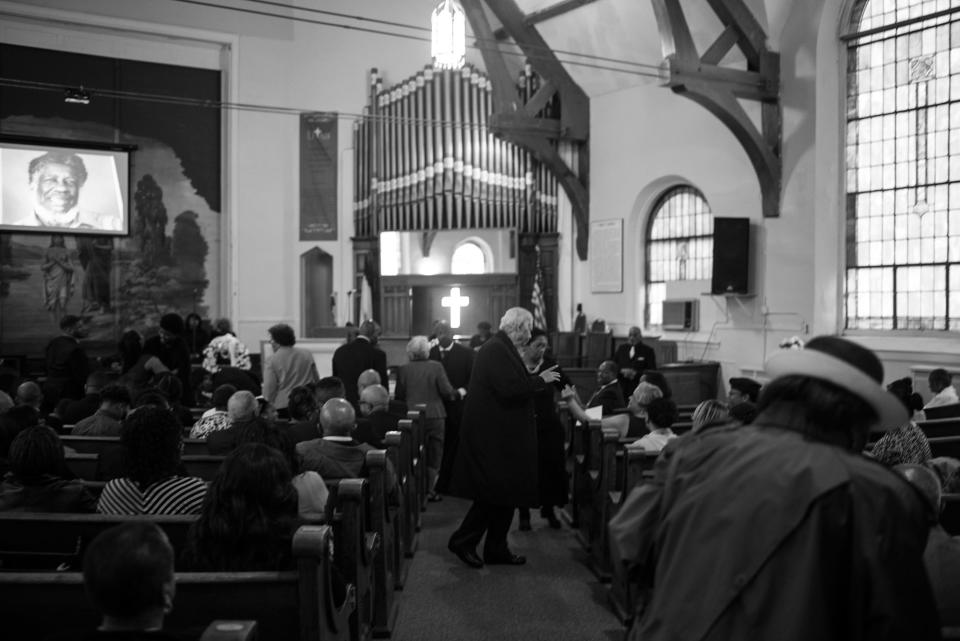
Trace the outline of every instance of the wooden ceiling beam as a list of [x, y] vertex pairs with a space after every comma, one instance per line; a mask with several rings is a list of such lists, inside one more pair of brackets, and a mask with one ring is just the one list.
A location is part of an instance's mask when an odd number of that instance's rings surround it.
[[[597, 0], [562, 0], [562, 1], [531, 13], [525, 17], [524, 22], [525, 26], [532, 26], [539, 23], [564, 14], [583, 6], [594, 2]], [[502, 27], [494, 31], [494, 37], [499, 41], [509, 38], [508, 32]]]
[[[767, 49], [765, 32], [742, 0], [706, 0], [725, 27], [702, 57], [698, 56], [679, 0], [651, 0], [657, 20], [668, 74], [667, 85], [676, 93], [687, 97], [703, 106], [714, 115], [733, 133], [748, 155], [760, 183], [763, 217], [778, 217], [780, 212], [780, 193], [782, 185], [782, 116], [779, 54]], [[746, 58], [746, 70], [717, 65], [736, 43]], [[761, 123], [758, 129], [737, 99], [748, 99], [761, 104]]]

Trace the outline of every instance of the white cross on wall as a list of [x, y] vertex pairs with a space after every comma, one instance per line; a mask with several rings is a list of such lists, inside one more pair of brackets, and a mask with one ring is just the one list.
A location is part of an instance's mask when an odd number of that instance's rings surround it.
[[459, 295], [461, 291], [459, 287], [452, 287], [450, 291], [450, 296], [443, 296], [441, 299], [441, 307], [450, 307], [450, 328], [459, 328], [461, 324], [460, 311], [469, 305], [469, 297]]

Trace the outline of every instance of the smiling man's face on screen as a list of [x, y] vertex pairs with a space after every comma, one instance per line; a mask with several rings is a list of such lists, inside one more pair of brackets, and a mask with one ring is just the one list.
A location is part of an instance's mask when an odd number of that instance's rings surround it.
[[65, 214], [77, 206], [81, 184], [74, 169], [66, 164], [56, 163], [47, 163], [41, 167], [35, 175], [31, 186], [36, 196], [38, 207], [52, 214]]

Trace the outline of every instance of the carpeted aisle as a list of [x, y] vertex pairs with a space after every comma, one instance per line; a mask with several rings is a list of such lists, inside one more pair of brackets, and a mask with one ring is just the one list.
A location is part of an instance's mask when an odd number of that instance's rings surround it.
[[447, 540], [468, 508], [469, 502], [445, 497], [441, 503], [431, 503], [425, 512], [418, 550], [411, 565], [408, 581], [403, 591], [398, 593], [399, 614], [392, 640], [398, 641], [622, 641], [624, 630], [606, 603], [606, 586], [600, 584], [584, 564], [584, 554], [569, 528], [554, 531], [532, 510], [532, 532], [518, 532], [515, 518], [509, 537], [512, 550], [528, 557], [525, 567], [489, 566], [479, 570], [468, 568], [446, 549]]

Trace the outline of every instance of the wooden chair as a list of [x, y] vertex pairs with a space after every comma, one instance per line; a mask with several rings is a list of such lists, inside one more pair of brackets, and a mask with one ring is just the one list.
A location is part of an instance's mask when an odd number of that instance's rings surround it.
[[960, 459], [960, 436], [950, 436], [948, 437], [937, 437], [928, 439], [933, 457], [947, 456]]
[[594, 502], [600, 474], [601, 464], [601, 446], [603, 434], [600, 420], [593, 420], [585, 425], [581, 423], [578, 428], [581, 433], [582, 453], [577, 455], [577, 466], [574, 478], [574, 499], [578, 504], [578, 513], [577, 518], [579, 526], [576, 535], [578, 540], [585, 550], [589, 551], [595, 534], [597, 506]]
[[[426, 464], [427, 447], [425, 426], [426, 416], [426, 404], [416, 404], [413, 409], [408, 410], [407, 416], [416, 426], [417, 441], [415, 441], [419, 454], [419, 461], [415, 471], [418, 484], [418, 495], [420, 502], [420, 510], [425, 512], [427, 505], [427, 498], [430, 490], [429, 485], [429, 477]], [[422, 525], [422, 518], [418, 523], [418, 530]]]
[[391, 505], [387, 484], [387, 466], [389, 458], [386, 450], [375, 450], [367, 452], [365, 459], [370, 489], [370, 498], [368, 518], [370, 530], [379, 536], [380, 543], [374, 555], [373, 610], [373, 635], [377, 637], [389, 637], [392, 633], [396, 620], [398, 609], [394, 598], [396, 567], [395, 526], [399, 518], [396, 505]]
[[[293, 537], [293, 549], [297, 570], [281, 572], [215, 572], [177, 573], [175, 577], [177, 589], [173, 610], [166, 616], [165, 629], [188, 636], [198, 636], [212, 619], [255, 619], [262, 639], [297, 639], [301, 641], [345, 641], [350, 638], [348, 620], [356, 605], [353, 586], [348, 585], [342, 602], [336, 602], [330, 558], [338, 559], [345, 553], [332, 545], [332, 535], [330, 526], [301, 526]], [[0, 572], [0, 603], [17, 605], [4, 608], [4, 634], [23, 641], [39, 640], [54, 633], [96, 628], [100, 621], [99, 615], [88, 602], [84, 590], [82, 574], [78, 572]]]
[[955, 404], [944, 405], [926, 409], [924, 409], [924, 413], [927, 419], [931, 420], [949, 418], [955, 418], [960, 417], [960, 403], [953, 403]]
[[942, 510], [940, 516], [940, 525], [952, 536], [956, 536], [960, 535], [960, 494], [954, 493], [950, 493], [942, 495]]
[[[180, 458], [187, 475], [198, 477], [206, 481], [212, 481], [219, 469], [225, 457], [205, 454], [203, 455], [185, 455]], [[99, 453], [73, 453], [65, 455], [66, 466], [80, 479], [87, 481], [101, 480], [99, 468]], [[101, 437], [87, 437], [91, 438], [103, 438]]]
[[[108, 448], [120, 446], [120, 439], [116, 436], [78, 436], [67, 434], [61, 436], [61, 443], [66, 447], [70, 448], [77, 453], [88, 453], [99, 454]], [[206, 440], [183, 438], [183, 455], [208, 455]]]
[[423, 506], [426, 498], [423, 493], [426, 483], [425, 451], [423, 447], [422, 426], [419, 421], [408, 418], [398, 422], [398, 430], [407, 434], [409, 439], [410, 453], [411, 473], [408, 491], [408, 498], [411, 507], [415, 507], [414, 511], [414, 527], [416, 532], [420, 532], [422, 525], [422, 516]]
[[611, 578], [611, 563], [607, 525], [610, 515], [609, 493], [614, 489], [616, 480], [616, 453], [619, 446], [619, 434], [617, 430], [602, 428], [599, 445], [599, 466], [592, 492], [593, 516], [590, 526], [589, 537], [590, 567], [601, 582], [608, 582]]

